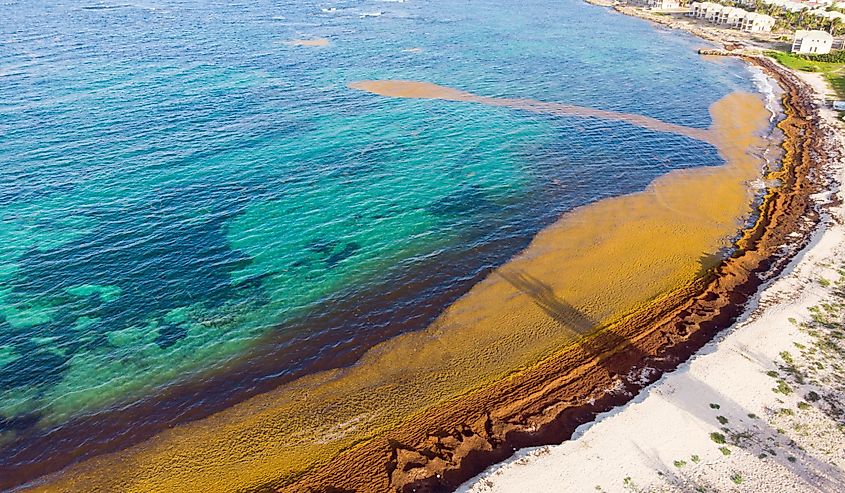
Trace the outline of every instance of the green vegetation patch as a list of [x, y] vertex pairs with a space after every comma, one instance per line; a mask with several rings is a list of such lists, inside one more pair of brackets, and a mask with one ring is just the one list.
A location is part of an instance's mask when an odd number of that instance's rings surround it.
[[780, 393], [786, 395], [792, 394], [793, 389], [783, 380], [778, 380], [778, 384], [777, 387], [772, 389], [774, 393]]
[[[787, 53], [778, 51], [766, 51], [766, 55], [773, 58], [786, 67], [797, 70], [808, 72], [818, 72], [824, 74], [833, 87], [834, 90], [839, 97], [845, 99], [845, 61], [837, 62], [825, 61], [818, 59], [810, 60], [802, 57]], [[840, 53], [845, 53], [845, 51], [841, 50], [832, 54], [833, 58], [824, 58], [824, 60], [837, 60], [845, 55], [840, 55]]]

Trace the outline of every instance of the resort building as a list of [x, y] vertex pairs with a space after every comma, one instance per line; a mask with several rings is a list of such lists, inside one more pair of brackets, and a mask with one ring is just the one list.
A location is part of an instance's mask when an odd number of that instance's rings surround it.
[[625, 3], [629, 5], [638, 7], [651, 9], [655, 10], [676, 9], [680, 7], [680, 0], [629, 0]]
[[808, 30], [796, 30], [791, 50], [793, 53], [816, 54], [826, 54], [830, 52], [833, 44], [833, 37], [827, 32], [816, 30], [806, 31]]
[[748, 12], [741, 20], [739, 27], [740, 30], [747, 32], [771, 32], [774, 27], [776, 21], [773, 17], [763, 14], [752, 12]]
[[834, 19], [840, 19], [840, 23], [841, 22], [845, 23], [845, 14], [837, 11], [827, 11], [823, 9], [819, 9], [815, 10], [812, 10], [808, 12], [813, 15], [831, 20]]
[[688, 15], [698, 18], [701, 18], [712, 22], [715, 18], [717, 14], [723, 7], [722, 5], [711, 2], [693, 2], [690, 6], [690, 11]]
[[[814, 8], [824, 4], [821, 2], [813, 2], [797, 0], [761, 0], [763, 4], [779, 7], [784, 10], [791, 12], [799, 12], [805, 9]], [[740, 0], [740, 4], [747, 6], [756, 6], [756, 0]]]
[[730, 27], [738, 27], [748, 12], [739, 8], [726, 6], [717, 11], [715, 18], [712, 22]]
[[700, 18], [713, 23], [727, 27], [739, 29], [748, 32], [767, 32], [771, 31], [775, 23], [775, 19], [770, 16], [753, 12], [749, 12], [743, 9], [723, 5], [711, 2], [693, 2], [690, 6], [689, 16]]

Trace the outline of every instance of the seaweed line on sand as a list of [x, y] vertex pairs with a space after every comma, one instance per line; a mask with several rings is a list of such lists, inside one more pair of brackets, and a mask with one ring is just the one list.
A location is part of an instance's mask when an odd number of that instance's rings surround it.
[[745, 56], [745, 60], [757, 65], [777, 80], [784, 90], [783, 105], [786, 117], [779, 125], [785, 136], [783, 166], [776, 174], [782, 185], [769, 191], [761, 204], [757, 221], [745, 231], [737, 243], [737, 250], [706, 277], [678, 291], [535, 366], [478, 391], [422, 412], [393, 430], [344, 452], [329, 464], [309, 471], [290, 482], [261, 487], [283, 491], [450, 491], [490, 465], [510, 457], [517, 448], [558, 443], [570, 438], [576, 427], [593, 419], [597, 414], [629, 401], [639, 390], [658, 379], [662, 373], [673, 370], [721, 330], [733, 324], [762, 285], [782, 272], [794, 255], [807, 245], [821, 213], [813, 195], [831, 186], [824, 167], [828, 159], [828, 129], [819, 125], [811, 90], [793, 74], [762, 57]]

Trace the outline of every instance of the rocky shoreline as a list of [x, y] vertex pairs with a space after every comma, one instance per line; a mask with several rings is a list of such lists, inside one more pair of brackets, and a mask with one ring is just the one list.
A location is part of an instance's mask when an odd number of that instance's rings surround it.
[[733, 256], [725, 260], [710, 275], [580, 343], [578, 347], [484, 389], [426, 411], [383, 436], [349, 450], [324, 467], [310, 471], [288, 484], [265, 485], [267, 489], [286, 491], [451, 491], [492, 464], [509, 458], [517, 448], [559, 443], [570, 438], [577, 426], [590, 421], [598, 414], [629, 401], [637, 392], [682, 363], [740, 316], [762, 285], [779, 274], [798, 251], [806, 246], [819, 220], [820, 210], [811, 196], [831, 186], [824, 169], [833, 149], [827, 145], [830, 129], [820, 125], [813, 91], [793, 74], [764, 57], [743, 56], [778, 80], [784, 91], [783, 105], [787, 117], [779, 124], [785, 136], [783, 167], [768, 177], [783, 184], [766, 194], [756, 223], [745, 231]]

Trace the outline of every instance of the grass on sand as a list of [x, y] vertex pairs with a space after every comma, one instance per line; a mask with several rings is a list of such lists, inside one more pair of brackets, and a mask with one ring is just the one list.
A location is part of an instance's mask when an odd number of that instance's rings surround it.
[[833, 63], [812, 61], [801, 58], [788, 53], [777, 51], [769, 51], [765, 54], [775, 59], [783, 65], [789, 68], [809, 72], [816, 72], [823, 73], [825, 77], [829, 80], [835, 91], [840, 98], [845, 99], [845, 64], [841, 63]]

